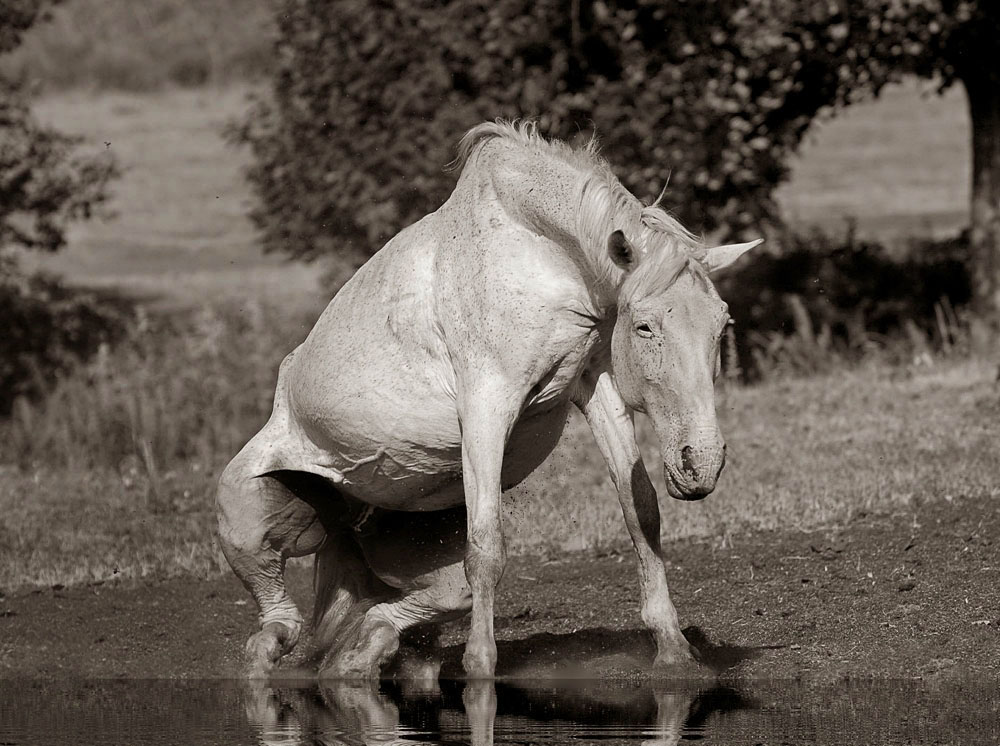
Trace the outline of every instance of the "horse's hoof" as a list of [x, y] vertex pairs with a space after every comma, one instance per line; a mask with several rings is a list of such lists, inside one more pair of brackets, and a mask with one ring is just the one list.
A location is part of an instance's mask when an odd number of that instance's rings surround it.
[[689, 651], [685, 650], [678, 652], [674, 652], [666, 654], [658, 654], [654, 660], [652, 674], [658, 678], [683, 679], [708, 679], [714, 677], [714, 673], [708, 668], [700, 663], [695, 654]]
[[392, 673], [394, 679], [403, 683], [409, 688], [415, 691], [431, 691], [437, 689], [441, 666], [440, 660], [414, 656], [403, 657], [394, 664]]
[[399, 634], [388, 622], [368, 620], [364, 623], [358, 635], [361, 642], [358, 647], [344, 651], [328, 660], [318, 674], [321, 679], [363, 680], [374, 681], [380, 677], [382, 666], [388, 662], [397, 651], [399, 646]]
[[245, 677], [252, 679], [265, 678], [272, 672], [280, 659], [282, 646], [276, 636], [269, 632], [261, 631], [251, 636], [248, 640], [245, 647]]
[[249, 638], [245, 646], [245, 672], [247, 679], [266, 678], [276, 667], [280, 659], [294, 647], [298, 637], [298, 631], [281, 622], [269, 622], [260, 630]]

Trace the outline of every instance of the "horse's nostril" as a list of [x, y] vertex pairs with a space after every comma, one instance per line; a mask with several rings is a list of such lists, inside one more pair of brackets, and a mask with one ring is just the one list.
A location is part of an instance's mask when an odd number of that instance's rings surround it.
[[692, 448], [689, 446], [684, 446], [681, 451], [681, 455], [682, 469], [694, 478], [697, 478], [697, 470], [692, 460], [693, 452]]

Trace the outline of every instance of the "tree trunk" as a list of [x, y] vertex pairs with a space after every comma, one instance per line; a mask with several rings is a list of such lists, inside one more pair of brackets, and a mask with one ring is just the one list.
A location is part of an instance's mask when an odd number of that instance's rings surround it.
[[995, 320], [1000, 319], [1000, 88], [997, 83], [999, 78], [990, 68], [997, 62], [984, 59], [981, 69], [968, 71], [961, 77], [967, 92], [972, 129], [972, 180], [970, 250], [971, 274], [974, 309], [981, 315]]

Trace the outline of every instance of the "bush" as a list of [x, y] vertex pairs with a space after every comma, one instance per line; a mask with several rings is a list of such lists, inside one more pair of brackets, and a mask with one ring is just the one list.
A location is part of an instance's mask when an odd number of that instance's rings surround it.
[[82, 291], [71, 291], [54, 279], [38, 275], [26, 276], [9, 267], [6, 271], [0, 268], [0, 321], [4, 326], [4, 333], [0, 337], [0, 415], [8, 414], [18, 397], [36, 398], [50, 390], [53, 382], [93, 355], [101, 345], [118, 339], [124, 331], [126, 318], [120, 305]]
[[[64, 245], [66, 226], [73, 220], [90, 218], [106, 199], [108, 182], [117, 172], [109, 154], [81, 158], [75, 151], [79, 140], [41, 126], [31, 114], [21, 81], [0, 77], [0, 329], [0, 415], [7, 413], [17, 397], [37, 395], [47, 389], [49, 382], [92, 353], [102, 341], [113, 338], [122, 326], [114, 311], [91, 296], [70, 292], [52, 278], [26, 276], [18, 267], [10, 249], [56, 251]], [[39, 18], [44, 16], [52, 4], [43, 0], [0, 0], [0, 53], [8, 52], [20, 43], [23, 34]]]
[[81, 157], [75, 150], [82, 139], [65, 135], [40, 125], [32, 115], [21, 83], [0, 77], [0, 252], [12, 246], [49, 251], [62, 249], [66, 227], [72, 220], [90, 218], [107, 198], [107, 185], [117, 172], [113, 159], [109, 153]]
[[842, 241], [820, 233], [786, 236], [780, 256], [763, 254], [747, 261], [739, 271], [723, 278], [718, 285], [737, 322], [736, 339], [739, 366], [746, 377], [755, 378], [780, 372], [809, 373], [827, 369], [839, 362], [854, 361], [871, 352], [893, 350], [901, 345], [911, 352], [952, 348], [962, 333], [963, 322], [961, 316], [971, 297], [971, 282], [966, 263], [969, 247], [967, 234], [943, 241], [913, 240], [897, 257], [880, 243], [859, 240], [851, 230]]

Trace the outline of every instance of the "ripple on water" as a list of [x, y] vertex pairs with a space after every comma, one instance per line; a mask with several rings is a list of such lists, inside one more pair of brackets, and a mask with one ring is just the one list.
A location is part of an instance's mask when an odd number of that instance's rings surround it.
[[824, 685], [772, 682], [734, 687], [720, 685], [692, 687], [615, 682], [504, 681], [494, 684], [446, 682], [432, 692], [386, 681], [378, 688], [356, 685], [320, 686], [308, 681], [295, 686], [253, 687], [233, 681], [24, 681], [0, 681], [0, 746], [36, 744], [126, 744], [157, 746], [168, 744], [256, 744], [262, 746], [385, 744], [640, 744], [666, 746], [695, 741], [707, 744], [868, 744], [1000, 744], [1000, 705], [994, 697], [996, 682], [963, 682], [933, 685], [903, 681]]

